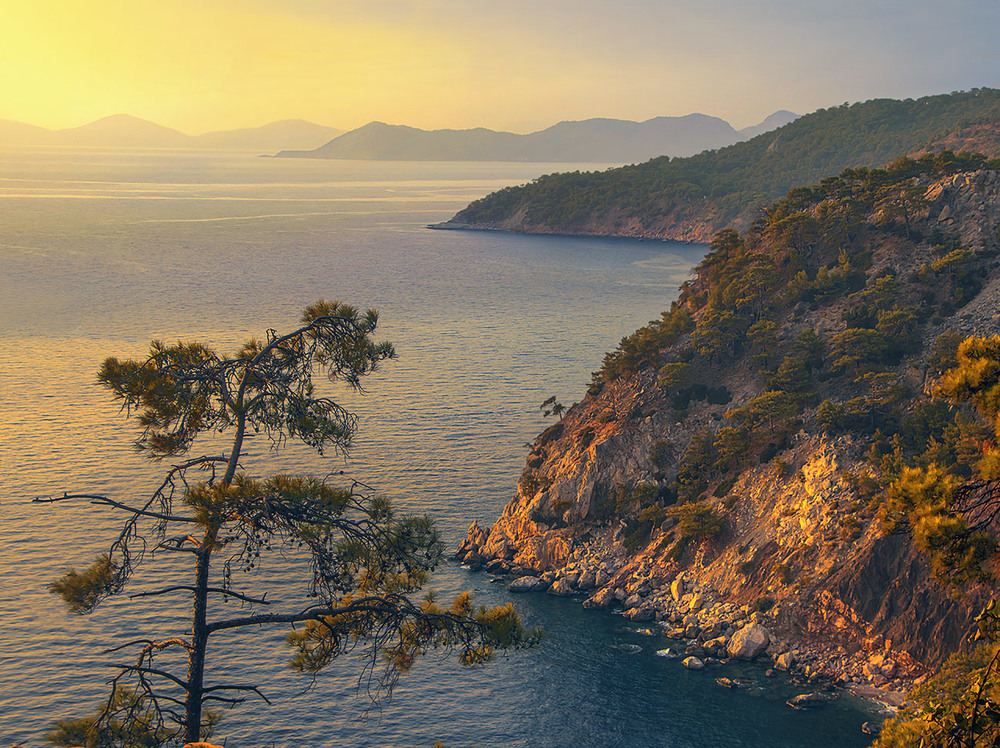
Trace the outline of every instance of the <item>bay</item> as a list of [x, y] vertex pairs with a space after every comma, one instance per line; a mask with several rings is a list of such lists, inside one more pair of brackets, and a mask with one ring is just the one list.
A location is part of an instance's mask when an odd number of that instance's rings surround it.
[[[471, 520], [490, 524], [512, 495], [530, 440], [547, 425], [537, 406], [552, 394], [567, 404], [583, 396], [591, 373], [619, 339], [664, 310], [706, 248], [682, 244], [426, 230], [480, 195], [567, 165], [360, 162], [263, 159], [250, 154], [23, 149], [0, 151], [0, 617], [0, 741], [35, 747], [55, 719], [90, 713], [103, 695], [112, 657], [102, 650], [138, 636], [183, 631], [187, 606], [118, 598], [88, 617], [70, 616], [45, 586], [70, 565], [84, 566], [115, 535], [115, 517], [82, 505], [29, 503], [32, 497], [87, 490], [132, 500], [150, 489], [163, 468], [132, 453], [133, 430], [93, 380], [105, 355], [141, 356], [150, 338], [203, 340], [229, 352], [248, 336], [293, 327], [303, 307], [321, 297], [381, 310], [381, 335], [395, 343], [399, 356], [366, 384], [367, 393], [335, 393], [360, 419], [359, 437], [348, 458], [322, 458], [290, 445], [275, 452], [265, 440], [252, 444], [245, 462], [256, 475], [280, 470], [354, 476], [389, 496], [402, 511], [433, 514], [450, 548], [458, 544]], [[282, 631], [219, 638], [210, 652], [211, 676], [255, 681], [275, 704], [252, 703], [224, 713], [226, 746], [428, 746], [440, 739], [448, 746], [664, 745], [771, 746], [866, 745], [858, 726], [869, 716], [863, 705], [845, 698], [818, 715], [793, 712], [783, 705], [793, 687], [751, 668], [743, 674], [760, 683], [753, 693], [718, 689], [709, 673], [690, 673], [655, 654], [667, 641], [641, 634], [618, 618], [545, 596], [516, 599], [525, 619], [550, 634], [544, 645], [471, 671], [433, 654], [402, 680], [393, 699], [373, 710], [357, 678], [359, 662], [344, 661], [311, 683], [287, 669]], [[485, 604], [504, 604], [510, 596], [487, 576], [447, 565], [430, 585], [444, 598], [471, 587]], [[260, 584], [279, 590], [296, 585], [295, 566], [266, 568]], [[135, 589], [151, 586], [160, 571], [138, 577]], [[183, 570], [170, 565], [161, 573], [181, 577]]]

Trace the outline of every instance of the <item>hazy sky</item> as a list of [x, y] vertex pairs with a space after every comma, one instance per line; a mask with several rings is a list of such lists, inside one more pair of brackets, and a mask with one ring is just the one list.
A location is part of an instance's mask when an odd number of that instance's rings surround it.
[[822, 107], [879, 97], [904, 98], [982, 86], [1000, 87], [1000, 2], [994, 0], [412, 0], [3, 0], [0, 6], [0, 117], [51, 127], [76, 126], [110, 114], [128, 113], [191, 133], [258, 125], [278, 119], [299, 118], [349, 130], [374, 119], [426, 128], [483, 126], [525, 132], [563, 120], [601, 116], [630, 119], [701, 112], [722, 117], [738, 127], [754, 124], [778, 108], [806, 113]]

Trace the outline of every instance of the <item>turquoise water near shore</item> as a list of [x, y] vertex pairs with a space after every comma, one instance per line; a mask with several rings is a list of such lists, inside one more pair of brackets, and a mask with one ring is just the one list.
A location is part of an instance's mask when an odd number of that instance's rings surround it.
[[[245, 463], [258, 474], [280, 470], [324, 474], [341, 469], [388, 494], [403, 511], [433, 513], [449, 546], [456, 546], [472, 519], [489, 524], [508, 502], [532, 437], [547, 425], [537, 406], [552, 394], [567, 404], [581, 397], [604, 352], [667, 306], [705, 247], [648, 242], [427, 231], [474, 198], [556, 168], [522, 164], [412, 164], [270, 160], [235, 154], [6, 150], [0, 165], [0, 608], [0, 741], [35, 747], [53, 720], [88, 713], [100, 699], [112, 657], [102, 650], [143, 633], [182, 631], [187, 607], [119, 598], [89, 617], [69, 617], [45, 586], [70, 564], [83, 565], [113, 537], [116, 518], [78, 506], [30, 504], [30, 498], [82, 489], [128, 499], [149, 490], [160, 470], [130, 451], [131, 428], [93, 381], [98, 364], [107, 355], [142, 355], [149, 338], [202, 339], [228, 351], [248, 336], [293, 326], [303, 306], [322, 296], [380, 309], [383, 336], [395, 343], [400, 356], [369, 382], [365, 394], [337, 393], [360, 417], [360, 434], [349, 459], [318, 458], [301, 448], [253, 444]], [[322, 675], [304, 695], [305, 681], [284, 667], [283, 631], [265, 631], [257, 638], [221, 637], [209, 654], [213, 673], [258, 681], [275, 706], [255, 702], [224, 713], [226, 746], [428, 746], [441, 739], [449, 746], [864, 746], [860, 724], [870, 716], [865, 706], [845, 696], [820, 713], [795, 712], [782, 704], [796, 688], [755, 668], [726, 667], [694, 674], [654, 653], [670, 643], [608, 614], [584, 611], [576, 601], [536, 596], [515, 599], [529, 624], [544, 626], [550, 636], [538, 650], [515, 653], [474, 671], [433, 655], [402, 680], [394, 698], [373, 711], [357, 680], [357, 663], [346, 662]], [[448, 564], [432, 581], [443, 598], [471, 587], [485, 604], [512, 599], [496, 580]], [[714, 677], [736, 673], [759, 684], [753, 690], [734, 692], [715, 686]], [[293, 583], [294, 568], [268, 568], [265, 582], [278, 589]], [[153, 574], [136, 579], [136, 591], [152, 584]]]

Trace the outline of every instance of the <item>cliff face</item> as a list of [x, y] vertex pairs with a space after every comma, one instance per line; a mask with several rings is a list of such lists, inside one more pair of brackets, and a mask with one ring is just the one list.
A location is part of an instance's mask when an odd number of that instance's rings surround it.
[[[812, 672], [901, 690], [962, 645], [984, 596], [973, 590], [958, 596], [936, 578], [926, 557], [915, 548], [905, 527], [886, 534], [879, 512], [881, 470], [872, 447], [888, 435], [836, 430], [817, 416], [819, 400], [855, 403], [866, 379], [839, 380], [830, 361], [808, 378], [813, 391], [791, 421], [761, 425], [745, 437], [762, 448], [746, 448], [738, 468], [706, 474], [703, 490], [680, 499], [705, 503], [725, 524], [725, 530], [684, 540], [682, 526], [670, 513], [683, 464], [708, 435], [735, 434], [739, 411], [776, 380], [754, 370], [747, 351], [730, 359], [695, 367], [695, 379], [727, 393], [728, 401], [710, 397], [679, 404], [676, 389], [664, 384], [654, 364], [605, 381], [534, 442], [516, 494], [490, 529], [474, 525], [458, 557], [492, 571], [535, 576], [555, 594], [586, 594], [588, 607], [620, 606], [635, 620], [659, 620], [702, 654], [716, 652], [753, 621], [771, 629], [767, 655], [811, 663]], [[903, 415], [929, 401], [936, 373], [930, 362], [935, 340], [950, 330], [963, 334], [1000, 334], [1000, 274], [996, 273], [997, 231], [1000, 221], [1000, 175], [992, 171], [973, 171], [906, 182], [921, 198], [905, 232], [871, 235], [864, 248], [871, 262], [860, 285], [870, 288], [888, 272], [899, 281], [894, 309], [917, 297], [930, 307], [938, 303], [923, 287], [908, 288], [900, 280], [926, 273], [942, 250], [930, 239], [911, 239], [911, 233], [941, 239], [973, 258], [980, 280], [975, 297], [949, 315], [927, 308], [912, 351], [883, 372], [912, 394], [894, 406]], [[835, 348], [854, 309], [867, 297], [856, 292], [825, 304], [783, 304], [775, 308], [777, 348], [788, 347], [809, 331]], [[710, 303], [696, 311], [697, 328], [656, 354], [657, 364], [683, 357], [712, 310]], [[883, 207], [865, 219], [872, 225], [885, 218]], [[762, 238], [756, 251], [770, 251]]]

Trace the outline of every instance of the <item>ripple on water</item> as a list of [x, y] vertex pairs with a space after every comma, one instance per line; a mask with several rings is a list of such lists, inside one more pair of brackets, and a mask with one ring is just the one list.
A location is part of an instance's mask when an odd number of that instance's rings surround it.
[[[293, 323], [303, 306], [321, 296], [380, 308], [385, 338], [394, 341], [400, 356], [371, 381], [368, 394], [335, 392], [359, 416], [361, 428], [351, 459], [319, 459], [301, 447], [272, 452], [264, 441], [251, 444], [245, 462], [253, 471], [335, 472], [342, 469], [378, 487], [407, 512], [433, 511], [449, 546], [455, 545], [471, 521], [492, 522], [511, 495], [529, 442], [545, 425], [537, 406], [552, 394], [567, 404], [581, 397], [605, 350], [665, 308], [703, 247], [423, 230], [423, 225], [445, 219], [473, 196], [536, 176], [538, 165], [304, 163], [233, 156], [135, 155], [17, 153], [2, 160], [0, 178], [30, 178], [42, 194], [5, 195], [12, 209], [0, 215], [0, 426], [0, 621], [0, 741], [35, 747], [54, 718], [77, 716], [95, 706], [107, 676], [105, 648], [145, 634], [183, 631], [186, 607], [161, 599], [113, 600], [88, 617], [69, 617], [45, 586], [70, 565], [84, 565], [116, 536], [114, 516], [74, 504], [30, 504], [30, 498], [84, 489], [130, 499], [145, 494], [162, 468], [131, 452], [132, 430], [93, 382], [104, 356], [141, 356], [149, 339], [201, 339], [229, 351], [245, 336]], [[401, 681], [394, 701], [360, 719], [368, 702], [357, 681], [359, 661], [349, 658], [320, 676], [306, 695], [302, 678], [288, 669], [281, 631], [219, 636], [212, 642], [211, 675], [260, 682], [276, 706], [254, 704], [225, 715], [228, 746], [427, 746], [440, 739], [448, 745], [511, 746], [661, 745], [776, 746], [865, 745], [857, 729], [865, 715], [839, 706], [804, 720], [775, 697], [728, 693], [656, 654], [649, 637], [615, 632], [616, 618], [583, 611], [576, 602], [530, 595], [516, 600], [529, 624], [544, 624], [550, 636], [539, 650], [502, 657], [487, 668], [469, 670], [433, 656]], [[432, 583], [444, 598], [474, 585], [482, 602], [495, 605], [511, 599], [502, 586], [447, 563]], [[259, 587], [291, 601], [302, 590], [295, 564], [265, 567]], [[163, 579], [150, 571], [137, 576], [133, 589], [148, 589]], [[182, 581], [185, 571], [172, 560], [162, 574]], [[643, 648], [633, 654], [610, 648], [615, 644]], [[214, 440], [203, 451], [223, 450]]]

